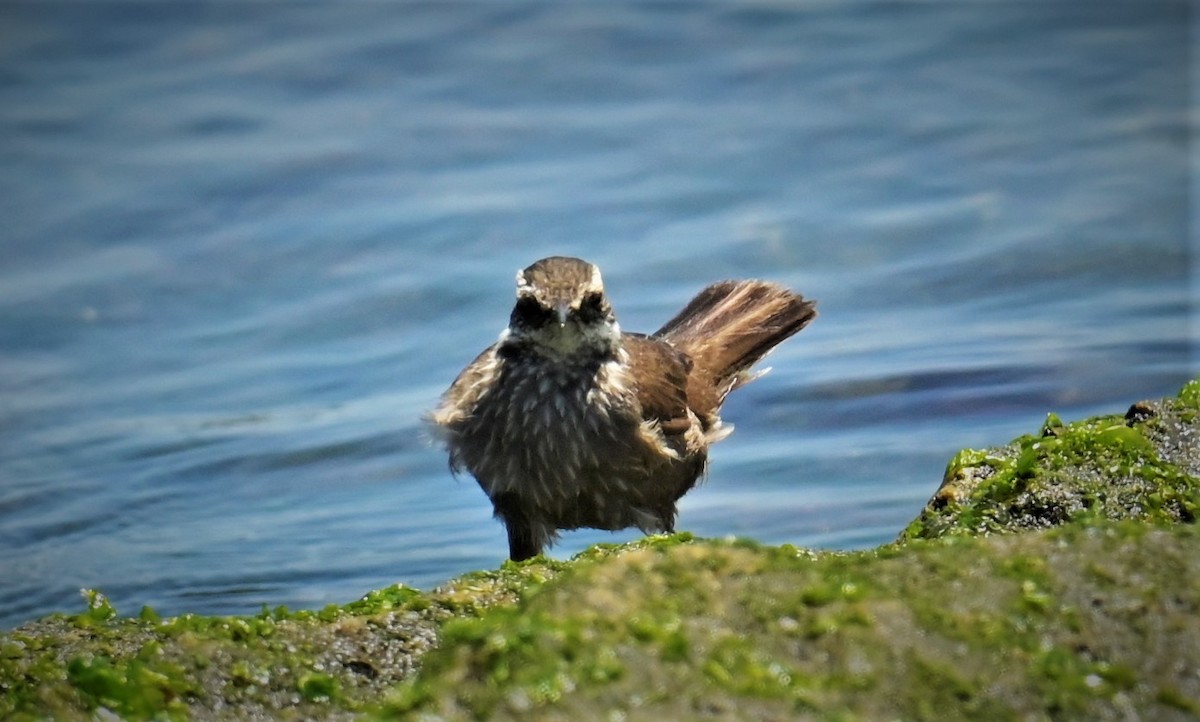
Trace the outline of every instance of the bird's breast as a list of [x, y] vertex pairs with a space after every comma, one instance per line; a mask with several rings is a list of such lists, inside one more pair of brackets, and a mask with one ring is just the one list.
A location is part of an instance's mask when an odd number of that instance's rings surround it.
[[624, 379], [624, 370], [618, 359], [588, 365], [541, 363], [520, 359], [507, 362], [491, 392], [484, 397], [460, 439], [472, 451], [464, 454], [470, 468], [489, 494], [516, 490], [544, 497], [555, 494], [570, 495], [597, 476], [611, 476], [628, 452], [641, 419]]

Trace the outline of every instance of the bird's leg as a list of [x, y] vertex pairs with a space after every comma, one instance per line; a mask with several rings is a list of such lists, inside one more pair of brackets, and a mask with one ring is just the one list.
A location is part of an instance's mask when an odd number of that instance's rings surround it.
[[540, 545], [534, 538], [532, 526], [522, 509], [521, 503], [518, 495], [511, 493], [504, 493], [496, 496], [493, 501], [496, 516], [502, 519], [506, 527], [509, 545], [509, 557], [514, 561], [524, 561], [541, 553]]

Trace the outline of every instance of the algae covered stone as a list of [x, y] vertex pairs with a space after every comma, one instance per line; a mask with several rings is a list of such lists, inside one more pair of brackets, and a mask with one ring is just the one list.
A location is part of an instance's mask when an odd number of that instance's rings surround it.
[[251, 616], [164, 618], [147, 608], [134, 618], [121, 617], [100, 592], [88, 592], [83, 613], [51, 615], [0, 635], [0, 720], [536, 719], [541, 720], [980, 719], [1190, 720], [1200, 718], [1200, 526], [1193, 523], [1200, 508], [1200, 381], [1170, 400], [1136, 403], [1127, 414], [1064, 423], [1052, 414], [1039, 432], [997, 449], [963, 451], [952, 460], [939, 493], [896, 543], [853, 553], [822, 552], [742, 541], [696, 540], [685, 534], [594, 547], [566, 563], [540, 558], [460, 577], [429, 593], [397, 585], [370, 593], [354, 603], [313, 611], [264, 610]]
[[425, 653], [437, 643], [439, 627], [449, 618], [479, 615], [494, 606], [509, 604], [555, 575], [561, 563], [545, 562], [465, 575], [429, 593], [399, 585], [375, 591], [350, 604], [294, 613], [281, 606], [250, 616], [204, 616], [189, 614], [164, 619], [148, 608], [135, 618], [122, 618], [101, 593], [85, 589], [86, 610], [76, 615], [54, 614], [0, 635], [0, 719], [9, 720], [245, 720], [354, 719], [379, 701], [385, 692], [414, 673]]
[[822, 553], [707, 540], [672, 545], [640, 546], [572, 569], [515, 605], [445, 627], [441, 646], [428, 655], [419, 676], [403, 685], [375, 715], [387, 719], [470, 720], [748, 720], [905, 719], [912, 720], [1127, 719], [1185, 720], [1200, 712], [1200, 530], [1194, 525], [1156, 527], [1142, 523], [1105, 521], [1024, 534], [948, 538], [854, 553]]
[[1073, 521], [1133, 519], [1163, 523], [1194, 522], [1200, 511], [1200, 380], [1188, 383], [1176, 398], [1135, 403], [1125, 415], [1099, 416], [1067, 424], [1051, 413], [1039, 433], [1024, 436], [1001, 448], [961, 451], [949, 463], [942, 484], [918, 519], [905, 530], [903, 538], [933, 538], [949, 534], [966, 535], [1045, 528]]

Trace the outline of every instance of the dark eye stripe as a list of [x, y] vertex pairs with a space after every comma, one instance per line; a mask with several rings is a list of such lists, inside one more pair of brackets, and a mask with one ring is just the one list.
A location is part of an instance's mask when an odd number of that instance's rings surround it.
[[550, 321], [553, 315], [551, 311], [545, 308], [533, 298], [526, 297], [518, 300], [513, 310], [510, 321], [514, 325], [529, 327], [538, 327], [544, 325]]
[[603, 294], [599, 293], [590, 293], [584, 298], [579, 310], [578, 315], [582, 321], [589, 323], [597, 321], [605, 317], [608, 312]]

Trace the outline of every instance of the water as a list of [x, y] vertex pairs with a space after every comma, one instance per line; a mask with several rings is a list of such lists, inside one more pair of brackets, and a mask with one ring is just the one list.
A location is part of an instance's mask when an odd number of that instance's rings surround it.
[[[1036, 428], [1050, 409], [1071, 418], [1174, 392], [1195, 370], [1189, 312], [1188, 3], [756, 4], [102, 4], [8, 3], [0, 7], [0, 525], [0, 626], [80, 606], [79, 587], [101, 587], [123, 611], [254, 613], [264, 604], [311, 609], [399, 581], [426, 588], [467, 570], [495, 567], [506, 553], [503, 532], [471, 478], [451, 478], [443, 454], [425, 443], [419, 416], [507, 320], [515, 269], [552, 252], [584, 256], [600, 265], [624, 328], [651, 331], [707, 282], [726, 277], [770, 277], [820, 300], [821, 318], [771, 357], [772, 374], [731, 397], [725, 415], [739, 430], [714, 451], [709, 480], [681, 503], [680, 529], [840, 550], [891, 540], [936, 488], [946, 460], [959, 447], [991, 445]], [[568, 533], [555, 555], [637, 534]]]

